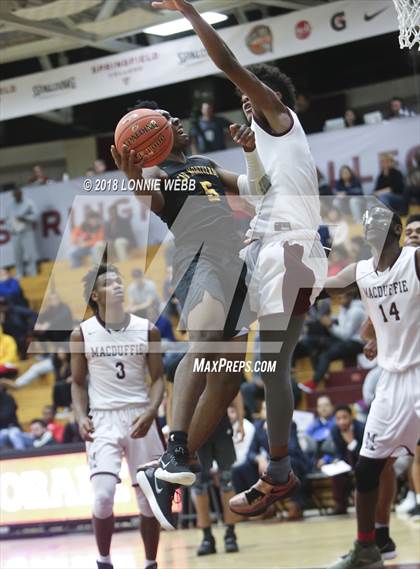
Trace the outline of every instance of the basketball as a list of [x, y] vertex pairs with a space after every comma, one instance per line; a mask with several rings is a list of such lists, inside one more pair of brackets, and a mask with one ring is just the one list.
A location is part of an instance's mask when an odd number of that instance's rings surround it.
[[159, 112], [148, 109], [136, 109], [123, 116], [117, 125], [114, 138], [116, 147], [119, 153], [122, 153], [124, 145], [128, 146], [129, 150], [136, 150], [138, 159], [145, 158], [144, 167], [151, 167], [165, 160], [171, 151], [173, 143], [173, 132], [170, 122], [163, 116]]

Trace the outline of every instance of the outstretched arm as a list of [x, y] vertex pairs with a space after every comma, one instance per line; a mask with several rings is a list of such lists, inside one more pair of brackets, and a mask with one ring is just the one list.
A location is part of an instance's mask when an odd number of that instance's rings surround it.
[[266, 121], [272, 130], [277, 134], [281, 134], [289, 130], [292, 123], [292, 119], [286, 107], [275, 92], [263, 83], [251, 72], [241, 65], [233, 53], [213, 28], [207, 23], [190, 3], [185, 0], [163, 0], [152, 2], [152, 7], [159, 9], [167, 9], [181, 12], [190, 22], [207, 51], [209, 56], [220, 70], [224, 72], [227, 76], [238, 88], [244, 94], [250, 99], [254, 112], [261, 120]]
[[348, 292], [357, 291], [356, 272], [356, 265], [357, 264], [353, 263], [341, 271], [336, 275], [332, 277], [327, 278], [324, 288], [329, 296], [336, 296]]

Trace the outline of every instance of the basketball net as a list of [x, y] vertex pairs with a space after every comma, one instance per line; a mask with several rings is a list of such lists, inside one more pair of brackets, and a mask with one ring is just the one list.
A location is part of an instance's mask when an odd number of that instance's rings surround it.
[[412, 48], [417, 42], [419, 51], [420, 51], [420, 4], [419, 0], [393, 0], [397, 12], [400, 32], [399, 37], [400, 48]]

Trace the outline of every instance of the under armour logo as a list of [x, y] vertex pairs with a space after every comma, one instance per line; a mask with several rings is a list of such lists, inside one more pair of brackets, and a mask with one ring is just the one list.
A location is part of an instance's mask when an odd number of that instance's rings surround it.
[[377, 436], [377, 433], [373, 433], [367, 432], [366, 437], [365, 444], [365, 448], [369, 450], [374, 451], [376, 450], [376, 445], [375, 440]]
[[175, 440], [175, 436], [174, 434], [170, 434], [169, 439], [170, 442], [173, 442]]

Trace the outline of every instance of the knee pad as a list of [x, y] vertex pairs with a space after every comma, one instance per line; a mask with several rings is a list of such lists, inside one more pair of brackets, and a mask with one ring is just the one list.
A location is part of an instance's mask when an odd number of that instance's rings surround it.
[[136, 498], [138, 505], [139, 511], [142, 516], [149, 517], [154, 517], [153, 511], [152, 510], [147, 499], [144, 495], [140, 488], [136, 486], [135, 489]]
[[93, 515], [99, 519], [105, 519], [111, 516], [113, 512], [113, 505], [117, 481], [116, 477], [111, 475], [99, 474], [92, 477], [92, 481], [94, 489], [94, 494]]
[[222, 493], [226, 493], [230, 492], [233, 488], [232, 481], [232, 470], [230, 469], [228, 470], [222, 470], [220, 473], [220, 486]]
[[197, 496], [206, 495], [211, 481], [210, 473], [202, 471], [197, 475], [196, 481], [192, 489], [194, 495]]
[[362, 456], [360, 456], [355, 468], [356, 486], [357, 491], [362, 493], [369, 492], [378, 488], [381, 474], [386, 462], [386, 459], [372, 459]]

